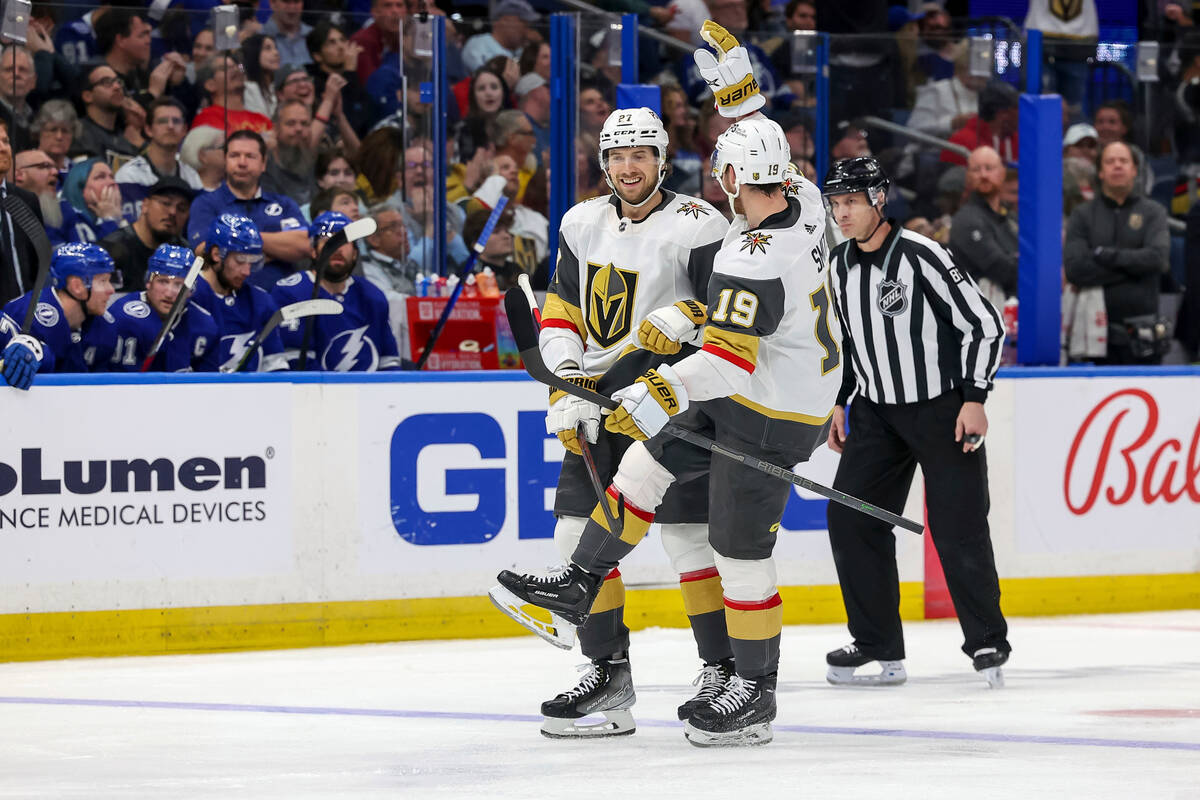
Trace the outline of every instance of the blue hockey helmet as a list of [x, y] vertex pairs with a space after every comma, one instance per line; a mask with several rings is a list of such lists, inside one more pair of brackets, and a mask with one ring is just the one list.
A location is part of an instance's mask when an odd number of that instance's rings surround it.
[[350, 218], [340, 212], [324, 211], [315, 218], [309, 228], [310, 239], [317, 239], [331, 236], [351, 223]]
[[207, 247], [218, 247], [222, 259], [230, 253], [261, 255], [263, 251], [263, 242], [258, 228], [252, 220], [239, 214], [222, 213], [210, 225], [205, 242]]
[[111, 274], [115, 268], [113, 260], [106, 250], [96, 245], [88, 243], [69, 243], [58, 246], [53, 254], [50, 267], [50, 275], [55, 286], [64, 287], [69, 276], [79, 276], [89, 288], [94, 277], [103, 274]]
[[158, 247], [148, 260], [146, 275], [158, 274], [174, 278], [185, 278], [194, 261], [194, 253], [186, 247], [168, 244], [163, 244]]

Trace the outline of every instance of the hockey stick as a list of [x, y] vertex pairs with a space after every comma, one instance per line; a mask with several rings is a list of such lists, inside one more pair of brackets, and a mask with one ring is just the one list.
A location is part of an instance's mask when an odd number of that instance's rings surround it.
[[507, 197], [502, 195], [491, 212], [467, 261], [460, 271], [459, 278], [438, 320], [426, 341], [424, 348], [415, 366], [415, 370], [421, 370], [430, 357], [437, 340], [440, 336], [465, 285], [465, 279], [469, 275], [479, 256], [483, 252], [496, 224], [508, 201]]
[[[880, 520], [922, 535], [925, 527], [918, 523], [840, 491], [812, 481], [782, 467], [725, 447], [705, 437], [669, 422], [662, 428], [663, 432], [706, 450], [739, 462], [748, 467], [788, 482]], [[537, 381], [590, 401], [610, 410], [615, 410], [620, 404], [610, 398], [575, 385], [559, 377], [546, 367], [542, 360], [531, 315], [519, 294], [510, 290], [504, 299], [511, 329], [527, 371]]]
[[297, 302], [281, 307], [270, 317], [261, 330], [247, 342], [245, 352], [234, 367], [222, 367], [220, 371], [226, 373], [240, 372], [265, 340], [280, 324], [298, 319], [323, 315], [337, 315], [344, 312], [343, 305], [334, 300], [326, 298]]
[[[348, 243], [352, 243], [375, 233], [377, 226], [373, 217], [364, 217], [347, 225], [333, 234], [322, 247], [313, 266], [314, 271], [312, 300], [319, 299], [320, 286], [329, 262], [338, 249]], [[299, 371], [305, 370], [307, 365], [307, 354], [316, 321], [310, 317], [306, 320], [298, 366]]]
[[[38, 268], [29, 305], [26, 311], [21, 330], [21, 334], [28, 334], [31, 328], [37, 305], [48, 278], [51, 258], [51, 244], [44, 228], [28, 205], [15, 195], [5, 195], [3, 205], [21, 229], [31, 241], [35, 250], [38, 262]], [[15, 250], [15, 241], [11, 244]], [[15, 251], [12, 256], [16, 258]]]
[[204, 264], [204, 258], [197, 256], [184, 279], [184, 284], [176, 298], [164, 322], [140, 368], [139, 372], [147, 372], [162, 346], [167, 336], [182, 314], [191, 295], [191, 291]]

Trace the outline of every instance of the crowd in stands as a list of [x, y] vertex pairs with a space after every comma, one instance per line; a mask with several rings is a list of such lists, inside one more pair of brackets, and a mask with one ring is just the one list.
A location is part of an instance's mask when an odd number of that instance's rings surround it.
[[[148, 289], [147, 264], [161, 245], [183, 245], [203, 254], [214, 220], [231, 211], [253, 220], [262, 237], [262, 255], [246, 281], [267, 291], [309, 267], [313, 255], [310, 225], [323, 211], [376, 219], [376, 233], [358, 245], [352, 280], [368, 282], [383, 298], [402, 359], [414, 358], [403, 310], [422, 273], [437, 272], [430, 104], [420, 87], [430, 72], [429, 41], [420, 14], [455, 15], [447, 21], [447, 160], [445, 255], [450, 271], [462, 266], [491, 209], [503, 195], [510, 203], [477, 266], [492, 269], [504, 289], [523, 271], [544, 287], [549, 276], [549, 148], [552, 102], [547, 12], [562, 10], [553, 0], [497, 0], [463, 3], [401, 0], [241, 0], [237, 49], [218, 49], [206, 0], [148, 3], [116, 1], [85, 7], [35, 3], [26, 43], [0, 48], [0, 119], [9, 142], [8, 188], [28, 192], [54, 244], [96, 243], [111, 255], [116, 296]], [[947, 245], [998, 306], [1012, 300], [1017, 289], [1018, 88], [1007, 76], [974, 76], [968, 62], [966, 2], [927, 3], [914, 15], [907, 4], [885, 0], [596, 0], [605, 12], [629, 13], [680, 41], [678, 49], [642, 37], [639, 79], [661, 86], [661, 115], [672, 140], [665, 189], [702, 196], [728, 214], [728, 202], [706, 169], [717, 137], [727, 126], [687, 51], [700, 45], [699, 24], [711, 17], [746, 44], [771, 116], [783, 126], [799, 169], [814, 176], [816, 125], [812, 31], [830, 32], [830, 160], [870, 153], [880, 158], [892, 179], [887, 211], [904, 225]], [[1047, 31], [1046, 90], [1062, 94], [1065, 312], [1071, 321], [1106, 307], [1108, 328], [1067, 332], [1093, 346], [1071, 349], [1072, 360], [1158, 364], [1170, 344], [1163, 342], [1164, 297], [1180, 298], [1188, 268], [1200, 286], [1200, 102], [1200, 36], [1188, 4], [1166, 0], [1148, 13], [1142, 36], [1162, 42], [1161, 81], [1152, 87], [1155, 117], [1135, 116], [1143, 88], [1100, 83], [1077, 31]], [[613, 108], [622, 69], [607, 17], [584, 17], [580, 28], [576, 199], [609, 193], [596, 157], [600, 127]], [[1185, 294], [1177, 334], [1189, 361], [1200, 347], [1200, 301]], [[0, 305], [30, 288], [19, 272], [33, 256], [19, 232], [10, 232], [16, 280], [0, 279]]]

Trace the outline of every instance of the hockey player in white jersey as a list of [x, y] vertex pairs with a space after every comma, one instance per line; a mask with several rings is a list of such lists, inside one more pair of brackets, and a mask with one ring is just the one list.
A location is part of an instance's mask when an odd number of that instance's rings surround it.
[[625, 453], [605, 499], [621, 527], [612, 532], [600, 507], [594, 512], [567, 566], [546, 577], [502, 573], [499, 581], [515, 595], [568, 620], [585, 619], [603, 578], [645, 535], [668, 487], [677, 482], [708, 478], [711, 542], [724, 593], [723, 606], [737, 673], [720, 693], [689, 715], [685, 736], [697, 746], [763, 744], [772, 738], [782, 612], [771, 555], [791, 486], [724, 457], [703, 464], [695, 446], [659, 432], [668, 421], [781, 467], [805, 461], [827, 436], [831, 413], [841, 381], [840, 331], [832, 314], [823, 241], [825, 211], [815, 188], [801, 177], [796, 197], [786, 195], [782, 183], [791, 156], [779, 125], [759, 115], [736, 123], [719, 138], [713, 168], [737, 215], [717, 253], [708, 289], [709, 320], [702, 333], [702, 350], [672, 364], [660, 364], [610, 396], [622, 404], [608, 417], [605, 428], [638, 439]]
[[[662, 360], [675, 361], [695, 351], [695, 340], [706, 317], [703, 301], [714, 255], [728, 226], [724, 216], [703, 200], [661, 189], [666, 172], [667, 134], [658, 116], [647, 107], [613, 111], [601, 130], [599, 160], [613, 195], [574, 205], [561, 220], [556, 271], [542, 313], [540, 347], [546, 364], [561, 376], [589, 388], [612, 392]], [[577, 631], [582, 651], [593, 662], [577, 686], [542, 704], [544, 734], [553, 738], [632, 734], [635, 725], [629, 710], [635, 699], [628, 656], [628, 629], [623, 622], [624, 584], [615, 568], [604, 574], [590, 620]], [[707, 482], [681, 483], [667, 496], [660, 514], [663, 544], [677, 573], [702, 662], [701, 693], [678, 710], [682, 719], [732, 674], [731, 653], [720, 602], [722, 589], [707, 538]], [[581, 453], [580, 434], [589, 444], [602, 486], [610, 482], [630, 439], [602, 430], [600, 406], [559, 392], [551, 393], [547, 432], [556, 433], [567, 449], [555, 498], [556, 544], [565, 559], [574, 550], [598, 499]], [[510, 613], [540, 635], [569, 648], [572, 639], [521, 616]], [[513, 598], [497, 586], [491, 597], [502, 610], [514, 605]], [[602, 711], [605, 723], [583, 726], [578, 719]]]

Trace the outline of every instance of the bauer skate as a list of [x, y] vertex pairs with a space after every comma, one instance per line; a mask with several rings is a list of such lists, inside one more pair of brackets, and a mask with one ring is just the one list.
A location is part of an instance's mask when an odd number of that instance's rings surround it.
[[725, 689], [708, 703], [696, 710], [685, 723], [685, 737], [691, 744], [700, 747], [767, 745], [773, 738], [771, 723], [776, 717], [777, 710], [775, 698], [777, 675], [773, 673], [751, 680], [734, 675], [729, 681]]
[[990, 688], [996, 689], [1004, 687], [1005, 683], [1002, 667], [1007, 661], [1010, 653], [991, 647], [977, 649], [972, 657], [974, 669], [984, 677]]
[[[856, 644], [852, 643], [827, 654], [826, 659], [828, 667], [827, 680], [832, 685], [843, 685], [886, 686], [903, 684], [908, 679], [902, 660], [879, 660], [863, 653]], [[856, 674], [856, 669], [877, 662], [881, 668], [879, 673]]]
[[[570, 564], [557, 567], [544, 576], [528, 574], [519, 575], [509, 570], [502, 571], [498, 576], [499, 585], [489, 590], [489, 597], [499, 610], [543, 639], [560, 648], [568, 650], [574, 646], [575, 629], [586, 621], [592, 604], [602, 584], [602, 579], [587, 572], [576, 565]], [[538, 616], [533, 615], [538, 608], [544, 613]], [[549, 616], [548, 621], [541, 616]]]
[[700, 687], [698, 693], [691, 699], [680, 705], [677, 710], [678, 718], [682, 721], [686, 721], [701, 707], [706, 705], [725, 690], [735, 671], [733, 658], [727, 658], [718, 662], [704, 665], [701, 672], [692, 684]]
[[[636, 697], [631, 677], [630, 663], [626, 655], [618, 658], [596, 660], [580, 667], [585, 671], [578, 685], [543, 703], [541, 709], [545, 719], [541, 728], [542, 734], [550, 738], [589, 738], [628, 735], [635, 732], [635, 724], [629, 709], [635, 702]], [[593, 714], [604, 714], [605, 722], [582, 723], [583, 718]]]

